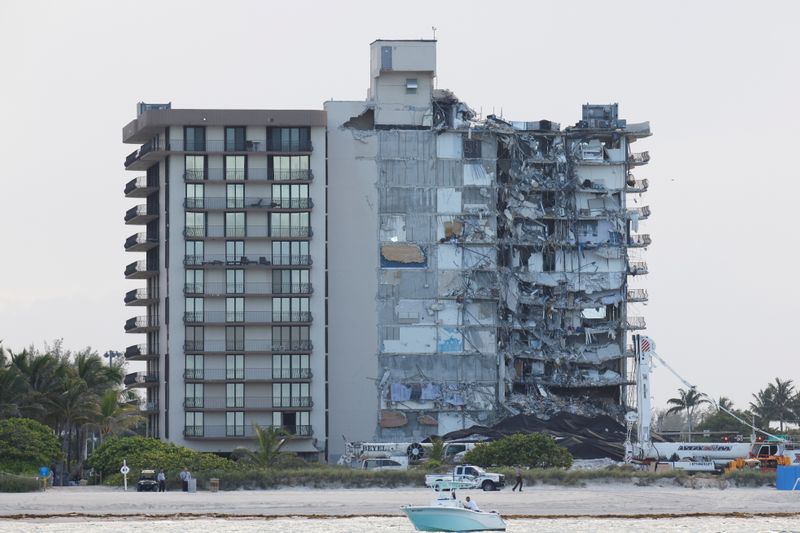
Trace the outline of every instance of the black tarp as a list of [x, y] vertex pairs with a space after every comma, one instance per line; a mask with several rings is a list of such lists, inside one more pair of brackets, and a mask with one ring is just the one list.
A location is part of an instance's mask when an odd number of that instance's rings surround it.
[[[559, 444], [567, 448], [575, 459], [587, 459], [608, 458], [620, 461], [624, 458], [624, 442], [626, 438], [626, 428], [610, 416], [602, 415], [590, 417], [566, 413], [559, 413], [546, 420], [540, 419], [533, 415], [520, 414], [505, 419], [490, 428], [476, 425], [469, 428], [448, 433], [442, 437], [445, 441], [466, 440], [472, 437], [495, 439], [518, 433], [544, 433], [555, 437]], [[653, 440], [657, 442], [664, 440], [654, 435]]]

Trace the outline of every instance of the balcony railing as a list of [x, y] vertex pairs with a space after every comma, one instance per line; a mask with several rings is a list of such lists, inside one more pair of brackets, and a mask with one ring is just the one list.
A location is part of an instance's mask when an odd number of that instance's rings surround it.
[[125, 353], [125, 357], [132, 360], [139, 359], [150, 359], [157, 358], [158, 354], [152, 352], [148, 349], [146, 344], [136, 344], [138, 345], [127, 346]]
[[263, 312], [257, 311], [209, 311], [197, 312], [184, 312], [184, 323], [280, 323], [303, 322], [312, 322], [312, 312], [277, 312], [267, 311]]
[[266, 152], [266, 140], [247, 140], [239, 142], [228, 140], [205, 140], [205, 142], [187, 142], [180, 140], [171, 140], [169, 143], [169, 150], [175, 151], [198, 152]]
[[126, 250], [143, 251], [154, 247], [158, 245], [158, 238], [154, 236], [148, 236], [146, 232], [142, 232], [130, 236], [126, 240], [124, 246]]
[[[184, 431], [184, 436], [188, 438], [252, 438], [255, 436], [253, 427], [249, 425], [239, 426], [211, 425], [205, 426], [185, 426]], [[290, 436], [308, 437], [313, 435], [313, 431], [312, 426], [308, 425], [282, 426], [274, 426], [269, 425], [260, 427], [281, 429]]]
[[158, 315], [147, 315], [145, 316], [139, 316], [128, 319], [125, 324], [125, 330], [129, 332], [139, 331], [143, 332], [150, 329], [158, 328]]
[[268, 144], [267, 151], [274, 152], [310, 152], [314, 149], [310, 140], [291, 140], [271, 139]]
[[246, 368], [244, 369], [186, 369], [184, 372], [184, 379], [192, 381], [229, 381], [242, 380], [246, 381], [271, 380], [307, 380], [312, 378], [312, 371], [308, 368], [279, 369], [267, 368]]
[[278, 353], [299, 353], [312, 351], [313, 347], [313, 343], [309, 340], [284, 341], [256, 340], [233, 340], [229, 341], [223, 340], [209, 340], [203, 341], [199, 340], [187, 341], [184, 344], [184, 351], [188, 353], [195, 352], [210, 352], [265, 353], [269, 352]]
[[229, 198], [225, 197], [187, 198], [184, 201], [184, 206], [188, 209], [221, 210], [232, 209], [261, 208], [265, 209], [273, 207], [270, 196], [262, 196], [258, 197], [233, 197]]
[[158, 189], [158, 182], [156, 178], [152, 178], [145, 176], [140, 176], [127, 182], [124, 189], [124, 193], [126, 197], [147, 197]]
[[152, 401], [150, 402], [140, 402], [139, 407], [140, 411], [147, 412], [158, 412], [158, 401]]
[[649, 246], [652, 242], [651, 238], [649, 234], [638, 234], [634, 235], [630, 235], [628, 241], [628, 246], [635, 247], [644, 247]]
[[147, 289], [142, 288], [140, 289], [135, 289], [127, 292], [124, 299], [124, 303], [127, 305], [133, 304], [146, 305], [147, 302], [155, 300], [155, 298], [149, 296]]
[[646, 262], [640, 261], [632, 261], [634, 262], [629, 262], [628, 267], [628, 273], [631, 275], [642, 275], [648, 273], [648, 266]]
[[228, 266], [232, 265], [277, 266], [309, 266], [313, 263], [310, 255], [290, 255], [256, 256], [213, 254], [207, 254], [205, 255], [184, 255], [184, 265], [189, 266]]
[[158, 217], [158, 212], [154, 209], [148, 209], [148, 205], [142, 204], [133, 207], [127, 210], [124, 219], [127, 224], [143, 224], [153, 220]]
[[268, 409], [285, 408], [295, 409], [310, 408], [314, 405], [311, 397], [243, 397], [235, 396], [233, 397], [187, 397], [184, 399], [183, 406], [189, 409]]
[[183, 233], [185, 237], [194, 238], [304, 238], [311, 237], [313, 233], [310, 227], [304, 226], [264, 226], [260, 225], [232, 226], [212, 225], [210, 226], [185, 226]]
[[650, 159], [649, 152], [645, 151], [640, 153], [630, 153], [628, 160], [629, 164], [634, 165], [642, 165], [648, 163]]
[[651, 214], [651, 210], [649, 206], [644, 206], [627, 210], [627, 217], [632, 219], [635, 215], [640, 220], [649, 218]]
[[184, 294], [225, 295], [267, 295], [276, 294], [280, 295], [303, 294], [309, 294], [313, 293], [313, 286], [309, 283], [294, 283], [274, 284], [266, 282], [262, 283], [254, 282], [237, 283], [217, 282], [207, 282], [203, 283], [188, 283], [184, 285]]
[[313, 180], [313, 172], [309, 169], [268, 169], [264, 167], [251, 167], [246, 169], [228, 169], [222, 168], [190, 169], [184, 171], [183, 176], [185, 181], [309, 181]]
[[145, 260], [139, 260], [131, 263], [127, 265], [124, 273], [126, 278], [136, 279], [148, 277], [158, 274], [157, 267], [155, 264], [150, 264]]
[[645, 329], [646, 325], [644, 317], [627, 317], [624, 324], [624, 328], [630, 330], [638, 330]]
[[642, 302], [648, 300], [648, 293], [646, 289], [628, 289], [626, 294], [628, 302]]
[[126, 375], [123, 382], [125, 386], [131, 386], [145, 384], [157, 384], [159, 380], [157, 373], [139, 372], [134, 372]]
[[637, 179], [633, 179], [630, 175], [628, 181], [626, 182], [625, 191], [629, 193], [642, 193], [647, 191], [649, 187], [649, 179], [643, 179], [639, 180]]

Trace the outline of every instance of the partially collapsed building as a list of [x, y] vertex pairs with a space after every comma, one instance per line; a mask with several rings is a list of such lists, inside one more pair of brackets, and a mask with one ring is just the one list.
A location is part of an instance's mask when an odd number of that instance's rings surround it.
[[478, 424], [488, 425], [512, 414], [531, 413], [547, 417], [557, 411], [621, 415], [627, 402], [627, 386], [632, 384], [626, 339], [628, 331], [645, 328], [644, 317], [631, 315], [628, 303], [647, 301], [647, 293], [636, 281], [648, 271], [640, 256], [651, 240], [639, 227], [651, 214], [642, 198], [648, 180], [637, 178], [637, 167], [648, 163], [648, 153], [634, 151], [633, 142], [650, 134], [648, 123], [630, 124], [619, 118], [617, 105], [584, 105], [580, 121], [566, 128], [552, 121], [516, 122], [491, 115], [483, 119], [450, 91], [435, 89], [435, 41], [378, 41], [371, 44], [371, 84], [366, 101], [326, 103], [328, 134], [328, 323], [330, 444], [334, 455], [342, 449], [343, 438], [412, 441]]

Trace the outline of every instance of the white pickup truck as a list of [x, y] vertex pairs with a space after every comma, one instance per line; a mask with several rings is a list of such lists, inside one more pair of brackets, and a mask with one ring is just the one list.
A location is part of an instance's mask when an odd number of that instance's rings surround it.
[[432, 474], [426, 475], [425, 482], [426, 486], [436, 488], [446, 481], [449, 486], [456, 485], [461, 488], [480, 488], [485, 491], [490, 491], [497, 490], [505, 485], [505, 477], [501, 474], [490, 473], [485, 471], [479, 467], [471, 465], [460, 465], [455, 467], [452, 473], [446, 474]]

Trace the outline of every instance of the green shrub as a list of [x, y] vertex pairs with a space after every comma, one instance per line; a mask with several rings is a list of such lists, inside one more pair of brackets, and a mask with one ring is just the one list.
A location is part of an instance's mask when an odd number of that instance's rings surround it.
[[0, 472], [0, 492], [31, 492], [41, 490], [40, 481], [33, 477], [20, 476], [3, 472]]
[[177, 479], [179, 473], [185, 465], [195, 477], [198, 472], [210, 470], [222, 471], [238, 469], [237, 463], [211, 453], [199, 452], [171, 443], [166, 443], [157, 439], [135, 436], [108, 439], [89, 456], [89, 464], [103, 475], [107, 483], [113, 483], [125, 459], [130, 469], [129, 480], [137, 477], [142, 469], [164, 469], [168, 480]]
[[8, 472], [36, 474], [41, 466], [49, 466], [61, 458], [62, 454], [58, 440], [52, 429], [34, 420], [23, 418], [11, 418], [4, 420], [0, 420], [0, 470]]
[[756, 469], [743, 469], [725, 473], [722, 478], [737, 487], [757, 487], [774, 484], [776, 480], [776, 471], [771, 471], [763, 472]]
[[556, 467], [567, 468], [571, 466], [573, 461], [572, 457], [568, 450], [558, 445], [554, 439], [548, 435], [537, 433], [511, 435], [492, 442], [479, 444], [465, 454], [465, 462], [487, 467], [492, 465], [505, 466], [522, 465], [537, 468], [551, 468]]

